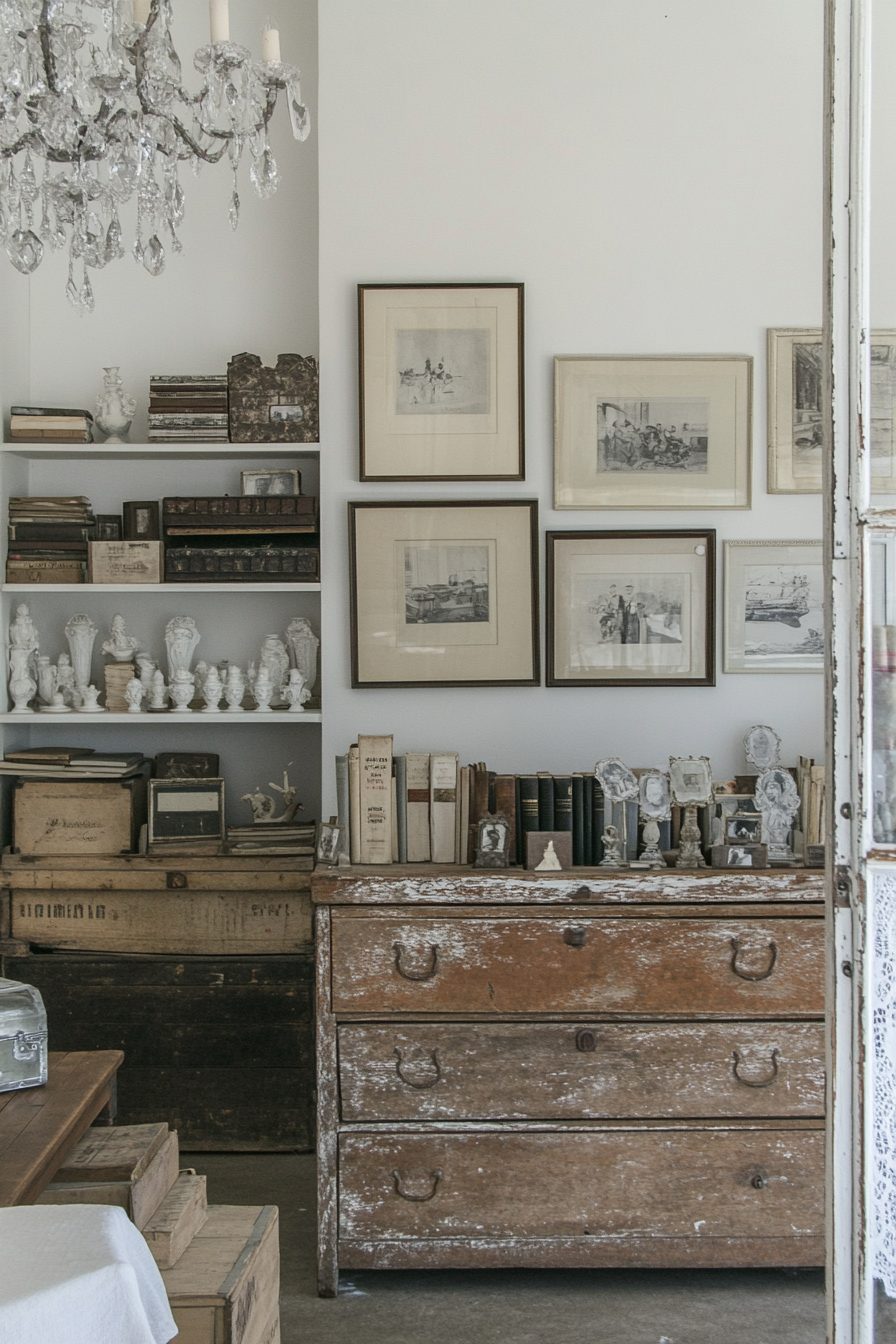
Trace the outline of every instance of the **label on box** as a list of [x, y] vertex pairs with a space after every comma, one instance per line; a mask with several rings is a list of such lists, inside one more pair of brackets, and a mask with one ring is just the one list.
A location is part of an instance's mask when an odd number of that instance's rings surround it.
[[102, 541], [89, 543], [89, 582], [107, 584], [127, 584], [160, 583], [162, 576], [162, 543], [158, 541]]

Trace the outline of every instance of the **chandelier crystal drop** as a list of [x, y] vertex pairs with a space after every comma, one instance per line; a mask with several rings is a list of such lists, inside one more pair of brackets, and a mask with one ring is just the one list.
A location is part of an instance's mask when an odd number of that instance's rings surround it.
[[172, 0], [132, 0], [106, 0], [0, 0], [0, 241], [14, 267], [27, 276], [39, 266], [46, 250], [68, 249], [67, 298], [80, 313], [94, 311], [95, 301], [88, 273], [126, 255], [119, 211], [136, 197], [136, 227], [130, 254], [154, 277], [164, 271], [168, 241], [175, 252], [183, 250], [177, 234], [185, 213], [185, 193], [178, 174], [185, 160], [197, 174], [202, 164], [224, 162], [234, 175], [229, 217], [234, 230], [239, 223], [238, 169], [244, 153], [249, 152], [251, 186], [265, 200], [278, 188], [280, 177], [267, 132], [280, 93], [285, 91], [293, 136], [305, 141], [311, 125], [301, 98], [298, 68], [280, 61], [277, 31], [264, 33], [262, 52], [278, 58], [255, 61], [249, 50], [228, 40], [226, 0], [211, 0], [213, 41], [196, 51], [193, 63], [204, 84], [191, 96], [182, 85], [181, 62], [172, 41]]

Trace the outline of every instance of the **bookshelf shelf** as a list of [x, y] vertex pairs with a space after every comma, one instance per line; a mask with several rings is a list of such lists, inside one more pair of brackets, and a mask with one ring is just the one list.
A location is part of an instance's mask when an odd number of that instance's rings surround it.
[[50, 442], [46, 444], [8, 443], [0, 444], [0, 453], [11, 454], [28, 459], [40, 458], [79, 459], [107, 459], [216, 458], [220, 457], [269, 458], [318, 457], [320, 449], [318, 444], [269, 444], [221, 443], [199, 444], [184, 443], [162, 444], [66, 444]]
[[66, 593], [72, 595], [102, 593], [120, 594], [143, 593], [189, 594], [242, 593], [320, 593], [321, 583], [280, 583], [276, 584], [250, 583], [219, 583], [99, 584], [0, 584], [3, 593], [28, 594], [36, 597], [43, 593]]
[[64, 715], [37, 712], [29, 715], [8, 712], [0, 714], [0, 722], [29, 728], [50, 727], [58, 734], [63, 726], [67, 729], [121, 725], [137, 726], [151, 724], [155, 727], [174, 726], [183, 729], [198, 725], [210, 728], [226, 725], [245, 725], [257, 728], [273, 724], [313, 725], [322, 723], [321, 711], [307, 711], [301, 714], [277, 710], [265, 715], [249, 710], [240, 713], [221, 712], [216, 714], [206, 714], [199, 709], [189, 714], [169, 712], [133, 714], [129, 712], [88, 714], [75, 713]]

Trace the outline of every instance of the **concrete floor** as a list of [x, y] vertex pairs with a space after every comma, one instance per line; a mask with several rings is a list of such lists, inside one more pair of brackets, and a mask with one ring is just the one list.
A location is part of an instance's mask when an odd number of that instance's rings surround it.
[[[783, 1271], [485, 1271], [369, 1272], [345, 1274], [336, 1300], [316, 1297], [315, 1272], [314, 1158], [310, 1155], [182, 1154], [182, 1162], [207, 1175], [210, 1203], [278, 1204], [281, 1218], [281, 1344], [482, 1344], [825, 1344], [824, 1274], [819, 1270]], [[896, 1320], [881, 1312], [876, 1344], [896, 1344]]]

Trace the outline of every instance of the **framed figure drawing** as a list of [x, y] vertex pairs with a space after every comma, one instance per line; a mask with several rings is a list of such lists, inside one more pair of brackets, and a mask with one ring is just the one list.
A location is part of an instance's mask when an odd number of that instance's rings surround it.
[[708, 686], [715, 685], [714, 648], [715, 530], [699, 530], [560, 532], [547, 534], [547, 684], [552, 686], [639, 685], [675, 685]]
[[[821, 493], [823, 486], [822, 412], [822, 335], [820, 329], [773, 328], [768, 331], [768, 492], [773, 493]], [[871, 397], [870, 436], [872, 459], [872, 491], [876, 493], [896, 493], [896, 330], [875, 330], [870, 337]]]
[[432, 501], [369, 502], [349, 503], [351, 587], [352, 687], [539, 685], [537, 500]]
[[360, 435], [360, 480], [524, 480], [523, 323], [523, 284], [493, 284], [359, 285]]
[[729, 541], [725, 543], [723, 670], [727, 673], [780, 672], [822, 672], [824, 664], [824, 627], [823, 608], [824, 578], [822, 542], [807, 541]]
[[647, 508], [750, 508], [752, 412], [752, 358], [745, 356], [564, 356], [555, 358], [554, 507], [560, 509]]

